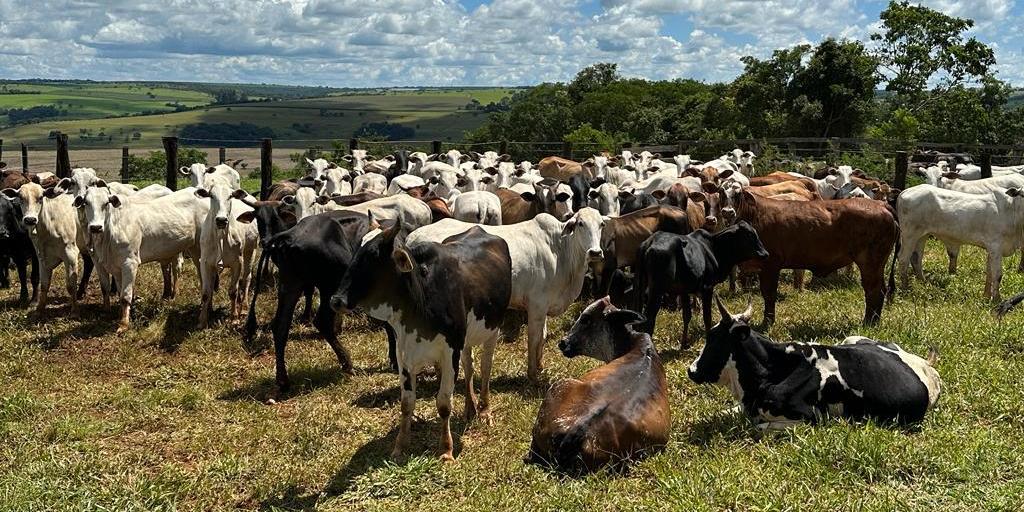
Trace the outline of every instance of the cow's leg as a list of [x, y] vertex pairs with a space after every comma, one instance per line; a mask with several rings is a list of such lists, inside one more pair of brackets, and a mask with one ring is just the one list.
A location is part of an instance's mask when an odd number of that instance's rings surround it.
[[[409, 365], [406, 364], [405, 358], [400, 358], [401, 406], [401, 416], [399, 430], [391, 455], [392, 459], [397, 459], [401, 456], [410, 435], [411, 425], [415, 409], [416, 387], [416, 381], [414, 369]], [[407, 340], [403, 339], [404, 344]], [[411, 343], [415, 343], [414, 339]]]
[[32, 269], [30, 275], [32, 288], [31, 301], [36, 301], [38, 296], [38, 287], [40, 280], [40, 261], [34, 250], [31, 254]]
[[11, 258], [6, 254], [2, 254], [0, 257], [0, 289], [6, 289], [10, 287], [9, 272], [9, 267], [11, 263]]
[[806, 271], [803, 269], [793, 269], [793, 284], [794, 288], [798, 291], [803, 291], [805, 286]]
[[1020, 272], [1024, 272], [1024, 247], [1022, 247], [1020, 253], [1021, 257], [1018, 266], [1017, 271]]
[[528, 326], [528, 377], [531, 381], [535, 385], [540, 383], [540, 375], [542, 368], [542, 357], [544, 340], [546, 333], [546, 309], [531, 305], [527, 312]]
[[441, 427], [441, 453], [440, 458], [442, 462], [450, 462], [454, 461], [453, 451], [454, 445], [450, 429], [451, 403], [454, 390], [454, 383], [458, 369], [457, 362], [459, 356], [458, 352], [446, 346], [442, 353], [443, 360], [440, 365], [441, 371], [439, 382], [439, 389], [436, 397], [436, 401]]
[[680, 349], [684, 350], [690, 346], [690, 342], [688, 332], [689, 325], [692, 318], [692, 304], [689, 294], [682, 294], [683, 302], [681, 309], [682, 310], [683, 326], [680, 338]]
[[100, 286], [103, 304], [104, 308], [110, 308], [110, 295], [111, 291], [110, 274], [102, 267], [97, 270], [97, 276]]
[[[339, 342], [337, 338], [335, 327], [336, 314], [330, 306], [329, 300], [320, 302], [313, 323], [335, 353], [343, 372], [349, 375], [353, 375], [353, 368], [351, 358], [347, 350]], [[321, 289], [321, 297], [329, 297], [332, 295]]]
[[702, 316], [702, 320], [704, 325], [705, 335], [705, 341], [707, 338], [707, 334], [710, 330], [712, 326], [712, 305], [714, 289], [713, 287], [706, 287], [702, 292], [701, 298]]
[[122, 311], [121, 318], [117, 332], [122, 332], [127, 331], [130, 327], [130, 310], [133, 297], [134, 287], [139, 261], [133, 258], [129, 258], [123, 263], [121, 271], [120, 289]]
[[399, 372], [399, 367], [397, 358], [396, 347], [397, 342], [396, 338], [396, 334], [392, 326], [386, 322], [382, 322], [386, 334], [388, 347], [388, 358], [390, 367], [397, 373]]
[[884, 303], [885, 292], [884, 259], [883, 261], [867, 262], [863, 264], [859, 263], [857, 265], [861, 278], [861, 282], [865, 297], [865, 311], [863, 322], [866, 325], [876, 325], [880, 319]]
[[27, 267], [28, 263], [28, 259], [22, 256], [23, 257], [16, 257], [15, 261], [20, 287], [19, 298], [19, 302], [23, 304], [27, 303], [29, 299], [27, 277], [28, 271]]
[[477, 402], [473, 382], [474, 372], [472, 356], [472, 350], [469, 346], [461, 350], [461, 361], [464, 373], [465, 385], [465, 396], [464, 417], [467, 424], [474, 420], [477, 412]]
[[70, 305], [73, 310], [77, 307], [77, 291], [79, 268], [79, 252], [76, 245], [72, 244], [65, 247], [64, 255], [65, 277], [66, 281], [65, 286], [69, 296]]
[[923, 261], [926, 242], [926, 237], [921, 237], [914, 246], [914, 250], [912, 262], [916, 277], [924, 283], [925, 279], [923, 272]]
[[214, 292], [213, 285], [215, 277], [218, 273], [216, 259], [213, 259], [212, 264], [210, 260], [202, 259], [200, 265], [201, 301], [200, 313], [198, 322], [200, 330], [208, 327], [209, 319], [212, 309], [213, 298]]
[[83, 261], [83, 270], [76, 294], [76, 299], [81, 300], [85, 298], [88, 283], [94, 268], [94, 263], [91, 256], [89, 255], [88, 250], [81, 250], [79, 251]]
[[642, 284], [646, 298], [646, 304], [644, 309], [644, 313], [646, 320], [642, 327], [642, 329], [653, 337], [656, 324], [656, 319], [662, 305], [662, 299], [665, 293], [663, 287], [654, 279], [647, 279], [648, 282]]
[[764, 319], [767, 324], [774, 323], [778, 288], [780, 269], [776, 268], [766, 268], [761, 269], [759, 280], [759, 284], [761, 293], [764, 300]]
[[41, 313], [44, 309], [48, 301], [48, 294], [54, 269], [62, 262], [60, 260], [50, 261], [45, 256], [40, 258], [42, 265], [42, 272], [40, 276], [39, 293], [36, 311]]
[[909, 287], [909, 271], [915, 257], [915, 248], [919, 241], [908, 236], [903, 236], [901, 242], [899, 252], [897, 256], [897, 264], [900, 281], [900, 286], [905, 289]]
[[294, 285], [289, 285], [288, 280], [279, 280], [277, 309], [271, 325], [274, 339], [275, 353], [276, 382], [280, 391], [287, 391], [290, 385], [285, 364], [285, 349], [295, 308], [302, 292], [300, 288]]
[[236, 260], [229, 268], [228, 294], [231, 307], [230, 315], [232, 323], [237, 323], [240, 315], [239, 292], [239, 286], [241, 271], [240, 263]]
[[[163, 290], [161, 298], [165, 300], [169, 300], [173, 298], [174, 294], [174, 281], [172, 264], [165, 263], [161, 263], [161, 268], [163, 280]], [[205, 292], [205, 286], [204, 288], [204, 294]]]
[[489, 384], [493, 362], [493, 357], [500, 331], [499, 329], [484, 343], [482, 348], [480, 365], [481, 379], [481, 386], [478, 404], [478, 415], [480, 420], [489, 425], [492, 421], [489, 398]]
[[986, 283], [986, 296], [995, 301], [999, 301], [1001, 297], [1000, 289], [1002, 274], [1002, 255], [998, 248], [988, 250], [988, 267]]
[[315, 287], [311, 286], [305, 290], [305, 304], [304, 309], [300, 317], [300, 323], [308, 324], [312, 322], [313, 296]]
[[[958, 257], [960, 250], [960, 244], [950, 243], [948, 242], [945, 244], [948, 258], [948, 274], [955, 274], [957, 270]], [[923, 251], [922, 253], [922, 259], [923, 257]]]

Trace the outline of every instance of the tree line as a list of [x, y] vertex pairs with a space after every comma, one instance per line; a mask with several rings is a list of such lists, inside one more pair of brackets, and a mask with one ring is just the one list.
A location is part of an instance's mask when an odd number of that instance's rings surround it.
[[731, 83], [706, 83], [691, 79], [653, 81], [620, 76], [615, 63], [597, 63], [582, 70], [568, 83], [547, 83], [515, 93], [504, 111], [493, 113], [482, 127], [466, 134], [470, 142], [502, 140], [596, 142], [609, 149], [624, 141], [659, 145], [683, 139], [719, 139], [785, 137], [871, 137], [908, 142], [919, 141], [1006, 144], [1024, 142], [1024, 108], [1008, 108], [1014, 90], [994, 75], [995, 56], [991, 48], [967, 34], [974, 22], [905, 1], [892, 1], [880, 15], [879, 31], [871, 35], [872, 49], [855, 40], [828, 38], [818, 44], [779, 49], [768, 58], [743, 57], [744, 71]]

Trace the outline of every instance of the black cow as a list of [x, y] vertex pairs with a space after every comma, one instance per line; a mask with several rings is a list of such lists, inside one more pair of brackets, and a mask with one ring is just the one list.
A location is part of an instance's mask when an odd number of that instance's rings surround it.
[[[271, 237], [265, 245], [257, 267], [257, 281], [243, 336], [246, 346], [251, 346], [257, 329], [257, 323], [255, 306], [260, 288], [260, 279], [264, 275], [268, 261], [272, 260], [278, 269], [277, 306], [271, 325], [274, 341], [276, 360], [276, 381], [281, 391], [287, 391], [289, 384], [284, 353], [295, 308], [299, 299], [309, 289], [317, 288], [322, 298], [331, 297], [337, 289], [364, 235], [374, 228], [364, 214], [344, 211], [332, 211], [302, 219], [295, 227]], [[334, 351], [345, 373], [352, 373], [352, 364], [349, 354], [337, 340], [335, 329], [335, 314], [326, 300], [322, 300], [317, 310], [313, 323]]]
[[574, 212], [578, 211], [582, 208], [587, 206], [588, 202], [588, 195], [591, 188], [599, 186], [604, 181], [596, 182], [590, 182], [581, 174], [573, 175], [567, 182], [562, 182], [567, 184], [572, 192], [572, 207]]
[[[483, 418], [489, 418], [489, 379], [493, 354], [511, 294], [511, 258], [505, 241], [476, 227], [445, 239], [442, 243], [422, 243], [410, 248], [405, 247], [405, 237], [399, 221], [358, 249], [349, 270], [331, 301], [333, 308], [340, 310], [365, 309], [370, 316], [389, 323], [398, 335], [401, 390], [401, 424], [392, 455], [398, 457], [408, 439], [415, 406], [416, 373], [425, 367], [436, 366], [440, 371], [437, 405], [442, 424], [442, 460], [453, 460], [453, 445], [449, 424], [452, 396], [460, 359], [465, 370], [466, 394], [465, 414], [468, 422], [478, 413]], [[478, 411], [473, 392], [472, 346], [482, 345], [480, 407]]]
[[8, 262], [13, 261], [17, 269], [20, 286], [19, 301], [23, 303], [29, 303], [29, 297], [27, 283], [27, 265], [31, 260], [32, 266], [30, 277], [32, 289], [31, 302], [35, 302], [37, 298], [37, 290], [39, 279], [39, 263], [31, 240], [21, 221], [23, 215], [19, 199], [9, 199], [5, 196], [0, 195], [0, 261], [3, 280], [7, 281]]
[[814, 423], [827, 416], [839, 416], [855, 420], [868, 419], [905, 425], [920, 421], [937, 400], [941, 389], [941, 379], [932, 366], [937, 356], [933, 349], [927, 360], [905, 351], [895, 344], [881, 342], [858, 336], [849, 337], [836, 346], [799, 343], [778, 343], [750, 329], [751, 306], [741, 315], [731, 315], [716, 297], [722, 319], [709, 333], [704, 348], [688, 369], [689, 376], [695, 383], [718, 383], [728, 388], [741, 403], [742, 410], [763, 428], [784, 428], [800, 422]]
[[665, 295], [683, 298], [683, 327], [680, 344], [684, 349], [689, 345], [688, 328], [692, 314], [689, 299], [690, 294], [700, 294], [705, 332], [711, 327], [711, 300], [715, 285], [727, 279], [736, 265], [748, 260], [767, 258], [768, 254], [754, 229], [743, 220], [736, 224], [714, 234], [702, 229], [683, 235], [665, 232], [656, 232], [641, 245], [635, 270], [635, 286], [638, 310], [642, 301], [646, 300], [645, 314], [648, 321], [641, 328], [653, 335], [656, 318]]
[[655, 206], [659, 204], [659, 200], [649, 193], [645, 192], [636, 193], [624, 190], [620, 190], [618, 197], [620, 206], [620, 217], [628, 214], [651, 206]]

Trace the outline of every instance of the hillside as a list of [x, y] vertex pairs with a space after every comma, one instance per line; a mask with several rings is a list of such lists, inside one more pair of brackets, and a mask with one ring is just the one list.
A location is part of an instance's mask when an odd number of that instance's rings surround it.
[[[278, 139], [347, 139], [362, 126], [371, 123], [399, 124], [411, 130], [405, 138], [451, 140], [460, 139], [464, 131], [478, 127], [488, 115], [480, 110], [467, 110], [466, 106], [475, 100], [482, 105], [498, 101], [515, 91], [508, 89], [482, 88], [375, 90], [354, 90], [230, 84], [120, 83], [75, 82], [54, 84], [44, 83], [0, 82], [0, 91], [12, 91], [17, 93], [0, 94], [0, 109], [23, 108], [52, 105], [61, 110], [60, 116], [31, 123], [8, 126], [0, 130], [0, 139], [45, 146], [50, 132], [56, 130], [70, 134], [73, 145], [159, 147], [161, 136], [199, 134], [204, 138], [231, 139], [250, 139], [268, 136]], [[226, 105], [212, 105], [213, 95], [231, 87], [250, 98], [293, 98]], [[0, 116], [0, 125], [9, 124], [5, 116]], [[316, 97], [300, 97], [303, 93], [320, 95]], [[202, 123], [215, 126], [195, 127]], [[157, 112], [151, 115], [139, 115], [146, 112]]]

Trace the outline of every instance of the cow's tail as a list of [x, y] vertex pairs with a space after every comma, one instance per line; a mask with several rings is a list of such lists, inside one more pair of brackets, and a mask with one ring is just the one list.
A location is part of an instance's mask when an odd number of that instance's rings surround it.
[[488, 216], [488, 207], [482, 202], [478, 202], [477, 207], [477, 224], [485, 224]]
[[274, 248], [274, 243], [272, 241], [264, 247], [257, 266], [256, 281], [252, 296], [251, 302], [243, 332], [243, 345], [248, 348], [253, 347], [253, 342], [258, 328], [256, 314], [256, 306], [259, 293], [262, 288], [262, 280], [267, 270], [267, 266]]
[[901, 247], [901, 233], [899, 220], [896, 205], [898, 201], [898, 196], [892, 205], [886, 205], [895, 222], [896, 230], [896, 239], [893, 252], [893, 256], [890, 268], [886, 298], [887, 302], [891, 303], [894, 297], [896, 285], [895, 280], [895, 272], [897, 264], [897, 260]]
[[1002, 302], [995, 308], [994, 312], [997, 318], [1001, 319], [1018, 305], [1022, 302], [1024, 302], [1024, 293], [1020, 293]]

